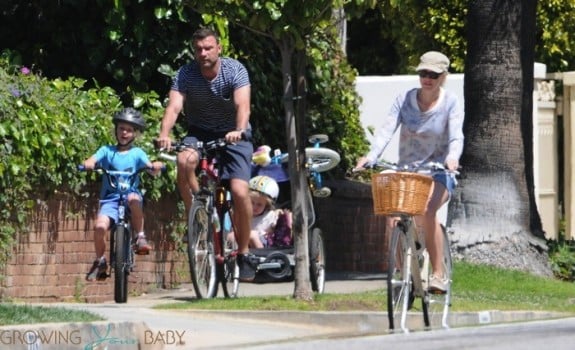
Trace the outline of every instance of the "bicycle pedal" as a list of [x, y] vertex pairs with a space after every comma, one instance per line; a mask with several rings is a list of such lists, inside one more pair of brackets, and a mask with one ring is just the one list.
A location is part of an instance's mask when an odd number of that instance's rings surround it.
[[109, 274], [105, 273], [106, 274], [101, 274], [97, 275], [96, 280], [97, 281], [104, 281], [108, 278], [111, 277]]

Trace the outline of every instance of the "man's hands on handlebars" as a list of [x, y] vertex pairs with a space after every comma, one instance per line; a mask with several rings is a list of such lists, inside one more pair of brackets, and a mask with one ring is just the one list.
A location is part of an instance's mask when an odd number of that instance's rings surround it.
[[172, 142], [170, 138], [171, 137], [165, 137], [159, 136], [154, 142], [154, 144], [155, 148], [164, 150], [169, 151], [171, 150], [172, 146]]
[[[250, 140], [251, 137], [250, 134], [243, 129], [239, 130], [229, 131], [224, 137], [227, 144], [233, 144], [236, 142], [244, 140]], [[168, 137], [161, 136], [154, 140], [154, 144], [155, 148], [160, 150], [171, 151], [174, 145], [173, 141]]]
[[240, 141], [244, 139], [245, 139], [244, 130], [235, 130], [229, 132], [225, 135], [225, 139], [227, 143], [232, 143]]

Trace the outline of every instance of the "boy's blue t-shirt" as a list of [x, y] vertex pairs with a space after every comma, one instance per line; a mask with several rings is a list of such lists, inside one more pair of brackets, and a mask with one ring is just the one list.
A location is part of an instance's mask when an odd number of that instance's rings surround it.
[[[133, 147], [127, 151], [118, 151], [117, 146], [108, 145], [100, 147], [94, 156], [98, 165], [102, 168], [109, 170], [124, 171], [135, 171], [144, 167], [150, 162], [146, 153], [140, 147]], [[118, 198], [119, 194], [112, 188], [106, 176], [103, 176], [102, 185], [100, 195], [100, 200], [108, 200]], [[138, 193], [139, 181], [139, 175], [134, 182], [133, 191]]]

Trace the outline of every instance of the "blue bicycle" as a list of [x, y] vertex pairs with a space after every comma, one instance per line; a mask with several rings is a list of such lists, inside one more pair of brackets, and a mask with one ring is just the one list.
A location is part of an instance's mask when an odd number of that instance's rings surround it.
[[[130, 218], [130, 214], [126, 199], [128, 194], [132, 191], [135, 182], [140, 172], [154, 169], [145, 167], [135, 171], [120, 171], [97, 168], [93, 170], [107, 177], [113, 189], [119, 194], [118, 201], [118, 220], [114, 224], [111, 231], [110, 242], [110, 265], [114, 275], [114, 299], [116, 303], [126, 303], [128, 292], [128, 276], [132, 272], [135, 265], [135, 246], [136, 242], [131, 231]], [[78, 165], [78, 171], [90, 171], [82, 165]]]

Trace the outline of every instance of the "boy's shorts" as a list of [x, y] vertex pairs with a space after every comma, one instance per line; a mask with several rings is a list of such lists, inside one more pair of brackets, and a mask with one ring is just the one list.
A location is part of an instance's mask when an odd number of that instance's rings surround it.
[[[99, 215], [108, 216], [112, 221], [111, 226], [118, 221], [118, 204], [119, 204], [117, 199], [106, 199], [104, 200], [100, 200], [100, 204]], [[125, 205], [127, 215], [129, 212], [129, 206], [126, 200]], [[140, 205], [142, 205], [142, 200], [140, 200]]]

